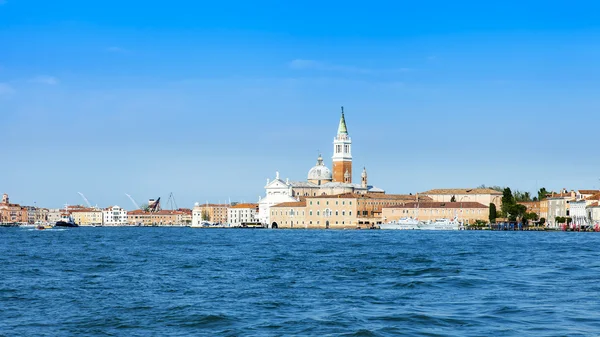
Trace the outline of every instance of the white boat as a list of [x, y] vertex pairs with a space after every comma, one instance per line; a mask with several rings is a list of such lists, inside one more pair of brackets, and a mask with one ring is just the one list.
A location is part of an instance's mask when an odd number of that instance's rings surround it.
[[385, 229], [406, 230], [414, 230], [419, 229], [419, 224], [421, 223], [417, 220], [412, 218], [401, 218], [401, 219], [382, 224], [379, 225], [380, 229]]
[[418, 229], [423, 230], [458, 230], [462, 228], [462, 224], [455, 218], [452, 220], [447, 219], [438, 219], [419, 224]]

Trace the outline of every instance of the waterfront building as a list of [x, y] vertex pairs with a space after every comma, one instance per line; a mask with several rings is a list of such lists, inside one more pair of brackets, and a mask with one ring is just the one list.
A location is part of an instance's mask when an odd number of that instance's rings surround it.
[[596, 201], [590, 204], [586, 207], [587, 217], [588, 221], [594, 226], [600, 226], [600, 202]]
[[587, 210], [586, 208], [587, 204], [585, 198], [580, 200], [574, 200], [569, 202], [569, 214], [572, 219], [572, 227], [578, 228], [586, 226], [590, 224], [590, 219], [589, 221]]
[[168, 210], [163, 210], [152, 212], [141, 210], [136, 210], [132, 211], [127, 211], [127, 220], [129, 225], [146, 226], [168, 226], [181, 225], [185, 213], [180, 211]]
[[232, 206], [228, 209], [228, 217], [227, 224], [231, 227], [240, 227], [245, 225], [252, 224], [260, 223], [258, 215], [259, 211], [259, 205], [256, 203], [243, 203]]
[[420, 221], [424, 221], [440, 219], [454, 219], [455, 217], [461, 222], [468, 224], [473, 223], [478, 219], [489, 223], [489, 205], [485, 205], [477, 202], [436, 202], [427, 201], [425, 202], [412, 202], [394, 206], [389, 206], [382, 209], [382, 216], [384, 222], [396, 221], [402, 218], [412, 218]]
[[3, 194], [2, 200], [0, 203], [0, 223], [27, 223], [29, 219], [28, 217], [27, 208], [23, 207], [18, 204], [11, 204], [8, 194]]
[[223, 224], [227, 223], [229, 204], [205, 204], [195, 203], [195, 206], [192, 211], [192, 217], [191, 222], [193, 226], [200, 225], [202, 221], [206, 221], [210, 222], [214, 224]]
[[575, 200], [576, 196], [574, 191], [570, 192], [566, 192], [565, 190], [558, 194], [553, 193], [551, 196], [546, 199], [548, 202], [548, 216], [547, 221], [549, 229], [550, 228], [558, 229], [561, 224], [556, 222], [556, 217], [570, 217], [570, 212], [569, 205], [571, 201]]
[[475, 202], [480, 203], [489, 207], [490, 203], [494, 203], [497, 210], [500, 210], [502, 202], [502, 197], [503, 193], [489, 188], [473, 188], [465, 189], [460, 188], [456, 189], [433, 189], [419, 194], [421, 195], [430, 197], [433, 201], [442, 202]]
[[411, 195], [397, 195], [373, 193], [361, 194], [357, 192], [337, 195], [326, 195], [307, 197], [300, 201], [288, 202], [272, 206], [270, 212], [271, 228], [368, 228], [382, 223], [382, 209], [385, 207], [401, 205], [410, 202], [415, 202], [418, 198], [426, 200], [432, 200], [427, 197], [419, 197]]
[[45, 208], [40, 208], [33, 206], [25, 206], [25, 207], [27, 211], [28, 219], [28, 223], [30, 224], [34, 224], [39, 222], [44, 223], [48, 221], [48, 214], [49, 210]]
[[542, 218], [546, 220], [546, 225], [548, 222], [548, 217], [549, 219], [548, 212], [548, 202], [547, 198], [544, 199], [539, 201], [539, 218], [542, 219]]
[[107, 208], [102, 211], [103, 221], [103, 226], [124, 226], [128, 225], [128, 215], [126, 210], [116, 205]]
[[82, 209], [76, 209], [71, 211], [70, 213], [73, 218], [74, 222], [81, 226], [98, 226], [102, 225], [103, 221], [103, 213], [100, 209], [90, 208], [84, 208]]
[[47, 221], [52, 224], [53, 224], [60, 220], [63, 215], [64, 211], [64, 209], [57, 208], [53, 208], [48, 210]]

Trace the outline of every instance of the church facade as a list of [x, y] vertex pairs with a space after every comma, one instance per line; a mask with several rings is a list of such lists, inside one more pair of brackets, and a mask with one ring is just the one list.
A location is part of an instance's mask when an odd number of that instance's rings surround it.
[[316, 165], [309, 170], [306, 181], [298, 181], [282, 180], [277, 172], [274, 180], [267, 180], [265, 198], [259, 199], [259, 219], [264, 224], [270, 224], [270, 207], [282, 203], [297, 202], [309, 197], [328, 195], [348, 194], [385, 193], [385, 191], [376, 187], [368, 185], [368, 175], [365, 167], [362, 172], [360, 184], [353, 183], [352, 174], [352, 141], [349, 135], [344, 113], [343, 106], [337, 132], [333, 142], [332, 171], [325, 165], [321, 154], [317, 159]]

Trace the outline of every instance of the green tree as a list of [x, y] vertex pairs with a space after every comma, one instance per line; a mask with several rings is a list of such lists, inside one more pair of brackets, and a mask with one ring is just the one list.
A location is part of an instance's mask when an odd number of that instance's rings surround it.
[[451, 197], [450, 203], [451, 202], [456, 202], [456, 199], [454, 195]]
[[511, 191], [509, 187], [506, 187], [503, 191], [502, 204], [501, 208], [502, 214], [503, 216], [508, 217], [509, 211], [511, 207], [515, 204], [513, 196]]
[[562, 218], [564, 219], [564, 222], [568, 223], [566, 224], [570, 224], [572, 223], [572, 219], [571, 217]]
[[548, 192], [545, 188], [540, 188], [538, 192], [538, 197], [536, 198], [540, 201], [546, 199]]
[[540, 226], [544, 226], [546, 221], [546, 219], [542, 217], [542, 218], [539, 219], [539, 222]]
[[489, 206], [489, 219], [490, 223], [495, 223], [496, 221], [497, 213], [496, 206], [494, 203], [490, 203]]
[[206, 210], [202, 210], [201, 216], [202, 218], [202, 220], [206, 221], [210, 221], [210, 217], [208, 211]]
[[148, 211], [149, 209], [149, 205], [147, 204], [142, 204], [140, 207], [140, 209], [144, 211]]

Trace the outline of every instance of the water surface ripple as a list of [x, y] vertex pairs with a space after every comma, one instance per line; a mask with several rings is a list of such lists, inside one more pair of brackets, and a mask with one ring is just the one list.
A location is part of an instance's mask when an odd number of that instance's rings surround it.
[[600, 262], [599, 258], [600, 235], [592, 233], [369, 231], [238, 230], [175, 228], [84, 228], [38, 231], [15, 228], [0, 228], [0, 336], [185, 336], [189, 335], [254, 336], [591, 336], [600, 334]]

